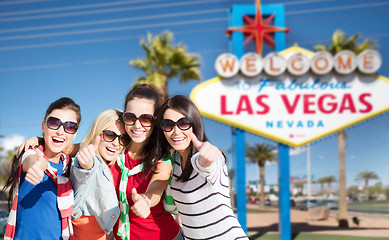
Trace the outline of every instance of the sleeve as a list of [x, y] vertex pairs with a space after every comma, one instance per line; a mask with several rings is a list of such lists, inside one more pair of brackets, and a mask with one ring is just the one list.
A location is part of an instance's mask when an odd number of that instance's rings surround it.
[[30, 149], [26, 151], [25, 151], [22, 156], [21, 159], [20, 163], [24, 163], [23, 162], [27, 157], [31, 155], [36, 154], [36, 151], [34, 149]]
[[79, 164], [79, 162], [77, 156], [76, 156], [71, 167], [71, 177], [74, 177], [74, 181], [75, 180], [81, 183], [85, 182], [96, 170], [99, 160], [96, 155], [94, 159], [94, 164], [92, 168], [90, 170], [86, 170], [82, 168]]
[[217, 185], [221, 184], [223, 176], [225, 175], [223, 169], [225, 166], [225, 160], [223, 155], [221, 153], [221, 155], [217, 161], [216, 161], [211, 165], [207, 167], [203, 167], [200, 165], [199, 158], [199, 153], [195, 153], [191, 158], [191, 162], [194, 169], [196, 171], [203, 177], [211, 184], [213, 185]]

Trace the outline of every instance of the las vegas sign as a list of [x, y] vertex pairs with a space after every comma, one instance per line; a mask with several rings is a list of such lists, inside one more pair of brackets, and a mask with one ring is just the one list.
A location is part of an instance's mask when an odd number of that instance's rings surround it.
[[372, 74], [381, 67], [381, 57], [376, 51], [370, 50], [356, 56], [351, 51], [343, 51], [335, 56], [330, 55], [323, 52], [315, 53], [299, 47], [295, 46], [278, 53], [271, 53], [263, 59], [253, 53], [246, 54], [239, 61], [233, 54], [226, 54], [218, 58], [215, 63], [215, 67], [220, 76], [207, 81], [196, 86], [192, 91], [190, 97], [200, 111], [203, 116], [244, 130], [293, 147], [302, 146], [383, 113], [389, 110], [389, 78]]

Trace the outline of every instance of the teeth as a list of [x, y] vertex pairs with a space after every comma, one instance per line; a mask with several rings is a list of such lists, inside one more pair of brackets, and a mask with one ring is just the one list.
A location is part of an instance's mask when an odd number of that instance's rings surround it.
[[181, 138], [173, 138], [172, 140], [175, 142], [177, 142], [185, 140], [185, 137]]
[[136, 134], [140, 134], [144, 132], [144, 131], [141, 130], [139, 131], [132, 130], [132, 132]]
[[64, 142], [64, 139], [55, 137], [53, 137], [53, 140], [60, 142]]
[[118, 150], [117, 149], [113, 148], [105, 148], [109, 151], [114, 153]]

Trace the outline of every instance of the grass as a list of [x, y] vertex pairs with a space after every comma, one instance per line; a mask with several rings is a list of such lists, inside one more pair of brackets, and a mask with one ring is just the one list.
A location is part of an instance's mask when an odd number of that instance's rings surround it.
[[[389, 240], [389, 238], [385, 237], [369, 237], [349, 236], [339, 235], [319, 234], [315, 234], [302, 233], [298, 234], [293, 234], [292, 236], [292, 240]], [[261, 236], [256, 235], [248, 237], [252, 240], [279, 240], [279, 234], [266, 234], [264, 235], [259, 235]]]
[[270, 213], [279, 212], [276, 210], [260, 209], [249, 208], [247, 208], [247, 213]]

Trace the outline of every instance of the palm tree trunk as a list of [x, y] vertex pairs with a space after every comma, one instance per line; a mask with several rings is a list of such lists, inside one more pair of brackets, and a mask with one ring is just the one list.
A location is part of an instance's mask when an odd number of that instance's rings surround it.
[[344, 131], [342, 130], [338, 135], [338, 140], [339, 162], [339, 190], [338, 211], [338, 221], [339, 227], [347, 228], [349, 227], [348, 222], [347, 203], [346, 194], [347, 196], [346, 183], [346, 179], [345, 158], [345, 139], [346, 135]]
[[260, 208], [264, 208], [265, 192], [264, 193], [265, 177], [265, 167], [261, 165], [259, 166], [260, 168], [260, 186], [261, 190], [260, 197]]
[[365, 197], [366, 201], [369, 201], [369, 192], [368, 185], [369, 187], [368, 183], [368, 179], [365, 179]]
[[166, 101], [169, 97], [168, 90], [168, 80], [169, 80], [165, 74], [164, 76], [165, 78], [163, 86], [161, 90], [161, 97], [162, 103]]

